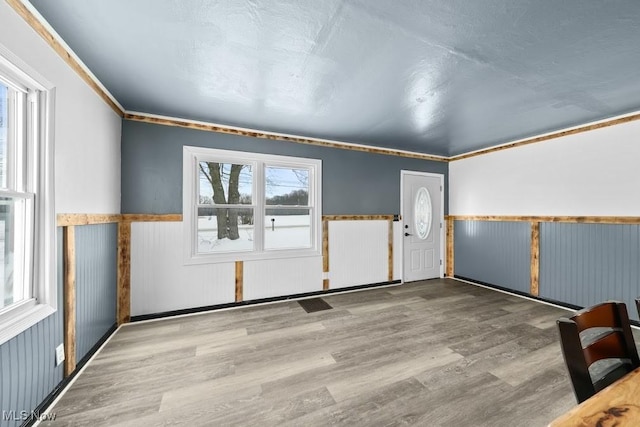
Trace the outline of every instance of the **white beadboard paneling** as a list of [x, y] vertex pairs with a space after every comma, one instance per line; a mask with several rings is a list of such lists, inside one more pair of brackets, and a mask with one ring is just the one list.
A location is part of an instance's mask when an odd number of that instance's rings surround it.
[[140, 222], [132, 223], [131, 238], [131, 314], [134, 316], [234, 302], [235, 298], [235, 263], [225, 263], [183, 266], [183, 226], [182, 222]]
[[449, 163], [449, 214], [454, 215], [551, 215], [602, 216], [640, 216], [640, 199], [637, 195], [639, 180], [637, 171], [640, 154], [638, 139], [640, 132], [640, 121], [634, 121], [542, 142], [491, 153]]
[[393, 280], [402, 280], [402, 249], [403, 238], [402, 229], [402, 225], [400, 221], [394, 221], [393, 224]]
[[384, 282], [388, 282], [388, 221], [365, 220], [361, 221], [329, 221], [329, 276], [331, 289]]
[[322, 291], [322, 257], [304, 257], [300, 258], [275, 259], [255, 261], [245, 261], [243, 265], [243, 300], [249, 300], [304, 293]]

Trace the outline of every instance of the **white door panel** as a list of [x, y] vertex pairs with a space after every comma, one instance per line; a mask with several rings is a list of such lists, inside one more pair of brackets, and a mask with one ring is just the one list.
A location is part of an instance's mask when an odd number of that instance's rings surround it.
[[435, 264], [435, 251], [432, 249], [427, 249], [429, 250], [425, 250], [424, 255], [425, 253], [425, 268], [430, 269], [434, 268]]
[[421, 255], [422, 255], [420, 251], [412, 250], [410, 253], [411, 263], [410, 270], [413, 271], [419, 271], [421, 267]]
[[402, 172], [402, 224], [404, 260], [403, 265], [403, 278], [404, 282], [433, 278], [441, 276], [442, 233], [443, 211], [442, 201], [443, 179], [442, 175]]

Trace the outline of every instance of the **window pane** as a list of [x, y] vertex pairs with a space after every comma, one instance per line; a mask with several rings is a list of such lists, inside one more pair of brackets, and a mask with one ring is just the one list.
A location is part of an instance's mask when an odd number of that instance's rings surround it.
[[218, 208], [208, 207], [204, 208], [200, 207], [198, 210], [198, 242], [197, 253], [208, 253], [242, 251], [249, 251], [254, 249], [254, 233], [253, 208], [247, 208], [240, 209], [234, 208]]
[[7, 172], [7, 150], [8, 128], [8, 87], [7, 87], [0, 83], [0, 187], [6, 188], [7, 186], [6, 178]]
[[275, 206], [273, 205], [292, 206], [309, 206], [309, 169], [301, 169], [277, 167], [265, 166], [266, 205]]
[[29, 297], [26, 291], [23, 281], [22, 263], [24, 256], [25, 201], [21, 199], [14, 199], [2, 197], [0, 200], [0, 279], [2, 282], [0, 289], [0, 308], [4, 307]]
[[235, 164], [211, 162], [199, 162], [199, 204], [253, 204], [253, 173], [251, 165], [243, 164]]
[[266, 209], [264, 243], [266, 249], [280, 249], [311, 248], [311, 220], [310, 209]]

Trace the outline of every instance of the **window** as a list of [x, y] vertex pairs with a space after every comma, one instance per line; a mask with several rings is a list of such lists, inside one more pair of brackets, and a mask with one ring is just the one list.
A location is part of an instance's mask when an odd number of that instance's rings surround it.
[[321, 232], [320, 185], [321, 160], [190, 147], [184, 147], [184, 187], [183, 209], [185, 229], [185, 245], [188, 263], [208, 262], [313, 255], [319, 255], [318, 238]]
[[52, 107], [52, 94], [35, 74], [0, 46], [0, 344], [53, 312], [56, 308], [53, 251], [55, 240], [55, 226], [53, 222], [52, 175], [50, 138], [46, 124]]

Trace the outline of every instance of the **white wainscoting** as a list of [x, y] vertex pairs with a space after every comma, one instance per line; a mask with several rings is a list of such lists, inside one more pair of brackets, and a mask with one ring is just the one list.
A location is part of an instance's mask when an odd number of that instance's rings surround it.
[[388, 220], [351, 220], [349, 221], [329, 221], [329, 277], [331, 289], [384, 282], [388, 282]]
[[140, 222], [132, 223], [131, 238], [131, 314], [134, 316], [234, 302], [235, 298], [235, 263], [227, 263], [193, 265], [183, 266], [183, 222]]
[[402, 223], [399, 221], [394, 221], [393, 224], [393, 280], [402, 280], [402, 267], [403, 269], [402, 257], [403, 253], [402, 252], [403, 236]]
[[[235, 302], [235, 263], [183, 265], [183, 222], [133, 222], [131, 237], [131, 314], [135, 316]], [[329, 221], [329, 272], [330, 288], [335, 289], [384, 282], [388, 282], [388, 221], [367, 220]], [[322, 256], [251, 261], [243, 262], [243, 297], [244, 301], [322, 291]], [[394, 279], [401, 279], [401, 252], [402, 232], [399, 221], [393, 224], [394, 232]]]
[[304, 293], [322, 291], [322, 256], [315, 257], [294, 258], [253, 261], [245, 261], [243, 269], [243, 300], [249, 300]]

